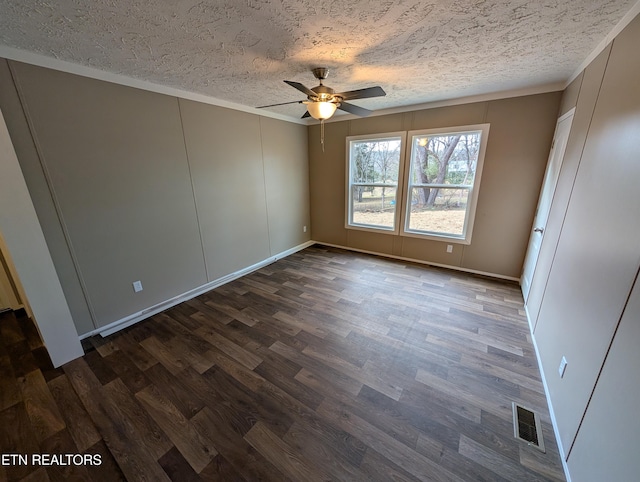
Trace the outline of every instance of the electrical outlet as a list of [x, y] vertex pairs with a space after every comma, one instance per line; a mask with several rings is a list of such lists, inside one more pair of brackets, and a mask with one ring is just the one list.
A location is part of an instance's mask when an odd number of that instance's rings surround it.
[[306, 233], [307, 231], [307, 226], [305, 226], [307, 225], [303, 226], [303, 232]]
[[566, 370], [567, 362], [566, 358], [563, 355], [561, 362], [559, 366], [558, 373], [559, 371], [560, 378], [563, 378], [564, 374]]
[[137, 292], [135, 293], [142, 291], [143, 289], [141, 281], [136, 281], [132, 283], [133, 285], [134, 292]]
[[453, 245], [449, 244], [448, 246], [447, 244], [446, 252], [448, 253], [452, 253], [453, 251]]

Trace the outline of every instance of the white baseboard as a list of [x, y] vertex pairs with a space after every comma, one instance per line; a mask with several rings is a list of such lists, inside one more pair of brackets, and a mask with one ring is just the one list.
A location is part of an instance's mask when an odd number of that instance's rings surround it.
[[527, 307], [525, 306], [525, 311], [537, 360], [545, 394], [550, 414], [552, 424], [563, 467], [564, 472], [567, 482], [571, 482], [571, 480], [566, 453], [562, 444], [556, 418], [554, 412], [549, 390], [542, 364], [540, 355]]
[[105, 337], [183, 302], [189, 300], [202, 294], [239, 278], [303, 249], [315, 244], [314, 240], [304, 243], [270, 257], [250, 266], [210, 282], [147, 308], [80, 336], [80, 340], [98, 334]]
[[329, 243], [321, 241], [315, 241], [314, 243], [341, 249], [379, 256], [404, 261], [431, 266], [443, 268], [475, 274], [495, 278], [511, 281], [520, 282], [520, 278], [502, 275], [494, 273], [487, 272], [438, 263], [431, 262], [422, 260], [383, 253], [366, 250]]

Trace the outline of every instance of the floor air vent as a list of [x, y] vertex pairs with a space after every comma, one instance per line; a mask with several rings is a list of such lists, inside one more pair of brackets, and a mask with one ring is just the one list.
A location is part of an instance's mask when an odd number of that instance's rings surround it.
[[522, 440], [544, 452], [545, 451], [540, 420], [538, 414], [517, 404], [512, 401], [514, 429], [514, 436], [517, 438]]

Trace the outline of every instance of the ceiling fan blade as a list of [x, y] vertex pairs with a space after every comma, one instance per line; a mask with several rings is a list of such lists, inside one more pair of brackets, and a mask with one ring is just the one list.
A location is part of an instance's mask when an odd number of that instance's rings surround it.
[[316, 93], [306, 87], [302, 84], [297, 82], [289, 81], [285, 80], [284, 82], [302, 92], [306, 95], [308, 96], [315, 97]]
[[269, 105], [255, 107], [259, 109], [261, 108], [265, 108], [278, 106], [292, 104], [298, 104], [304, 102], [302, 101], [292, 101], [290, 102], [286, 102], [273, 104]]
[[310, 115], [308, 111], [306, 111], [301, 118], [303, 119], [309, 117], [310, 117]]
[[379, 86], [378, 86], [355, 90], [337, 94], [336, 95], [341, 97], [345, 100], [350, 100], [368, 98], [384, 96], [386, 95], [385, 91]]
[[342, 102], [338, 107], [338, 109], [363, 117], [369, 116], [373, 111], [348, 103]]

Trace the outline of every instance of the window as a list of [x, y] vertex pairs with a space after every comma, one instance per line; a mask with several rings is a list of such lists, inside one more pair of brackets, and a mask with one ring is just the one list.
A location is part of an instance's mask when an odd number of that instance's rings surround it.
[[347, 227], [358, 229], [370, 229], [397, 232], [399, 224], [397, 220], [399, 211], [398, 183], [402, 162], [404, 133], [392, 133], [375, 136], [357, 136], [347, 138], [348, 159], [347, 216]]
[[479, 185], [484, 155], [485, 140], [488, 134], [489, 125], [481, 125], [444, 130], [410, 131], [411, 151], [407, 179], [407, 202], [403, 232], [410, 236], [443, 237], [457, 239], [468, 244], [470, 240], [478, 189], [473, 187]]
[[347, 228], [379, 231], [407, 236], [449, 240], [466, 244], [470, 242], [489, 124], [444, 129], [412, 131], [408, 135], [410, 142], [406, 148], [407, 154], [406, 167], [404, 153], [405, 132], [374, 135], [347, 137]]

